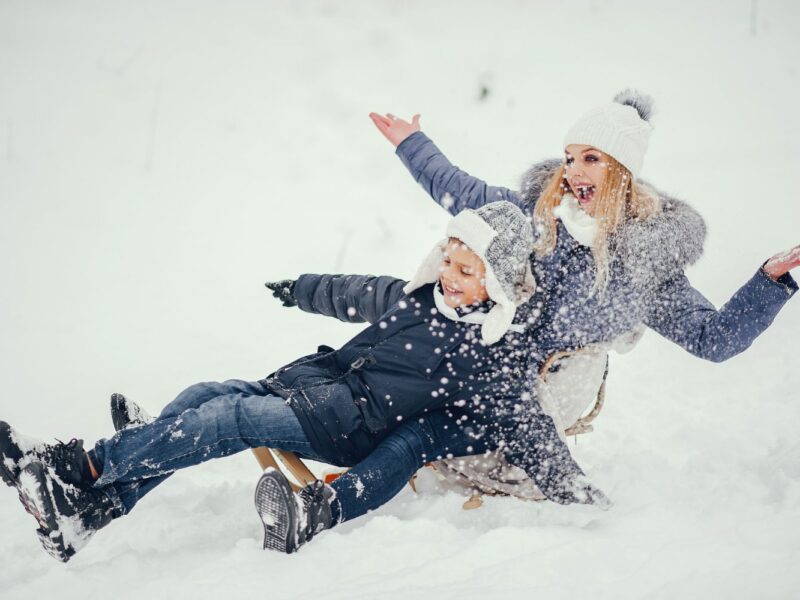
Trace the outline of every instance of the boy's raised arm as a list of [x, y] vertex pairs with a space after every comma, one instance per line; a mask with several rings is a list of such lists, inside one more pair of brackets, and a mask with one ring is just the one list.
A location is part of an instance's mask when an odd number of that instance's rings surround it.
[[303, 274], [295, 281], [288, 280], [279, 284], [266, 284], [275, 291], [274, 295], [284, 301], [284, 305], [290, 306], [295, 305], [304, 311], [334, 317], [344, 322], [359, 323], [364, 322], [375, 323], [393, 305], [404, 295], [402, 289], [406, 282], [400, 279], [387, 276], [326, 274]]

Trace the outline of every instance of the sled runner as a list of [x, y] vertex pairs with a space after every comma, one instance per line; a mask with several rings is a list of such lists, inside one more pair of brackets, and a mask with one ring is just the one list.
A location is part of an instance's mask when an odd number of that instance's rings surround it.
[[[298, 492], [301, 488], [314, 482], [318, 479], [303, 462], [301, 459], [291, 452], [272, 449], [265, 447], [260, 447], [252, 450], [262, 470], [269, 468], [273, 468], [287, 473], [295, 481], [290, 481], [290, 485], [294, 492]], [[282, 470], [275, 458], [276, 456], [284, 468]]]
[[[592, 423], [602, 411], [605, 398], [605, 385], [608, 372], [608, 345], [596, 345], [582, 348], [576, 351], [556, 352], [545, 360], [536, 383], [538, 399], [544, 411], [552, 417], [559, 432], [565, 436], [575, 436], [593, 431]], [[445, 484], [469, 497], [462, 507], [467, 510], [481, 507], [483, 495], [512, 496], [526, 500], [541, 500], [546, 499], [523, 470], [508, 464], [500, 452], [484, 455], [470, 456], [437, 461], [428, 464]], [[295, 481], [291, 483], [294, 491], [318, 479], [294, 453], [261, 447], [253, 450], [262, 470], [269, 467], [280, 469], [279, 462], [284, 466], [283, 471]], [[333, 481], [339, 474], [324, 476], [326, 483]], [[415, 492], [415, 475], [408, 483]]]

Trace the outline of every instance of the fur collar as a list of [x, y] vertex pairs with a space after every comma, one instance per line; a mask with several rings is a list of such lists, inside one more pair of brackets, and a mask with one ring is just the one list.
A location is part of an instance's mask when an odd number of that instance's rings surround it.
[[[651, 290], [683, 272], [686, 267], [696, 262], [702, 254], [706, 231], [705, 221], [697, 211], [686, 203], [663, 192], [642, 181], [656, 192], [662, 203], [662, 211], [643, 221], [630, 220], [623, 224], [610, 241], [611, 263], [618, 262], [635, 287]], [[525, 204], [532, 208], [547, 183], [563, 162], [558, 159], [551, 159], [535, 164], [523, 175], [520, 194]]]

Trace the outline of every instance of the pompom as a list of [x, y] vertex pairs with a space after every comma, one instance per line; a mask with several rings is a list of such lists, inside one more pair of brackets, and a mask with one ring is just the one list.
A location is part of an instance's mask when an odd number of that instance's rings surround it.
[[638, 92], [637, 90], [628, 88], [617, 94], [614, 98], [614, 102], [633, 107], [638, 113], [641, 119], [648, 121], [653, 111], [653, 100], [651, 96]]

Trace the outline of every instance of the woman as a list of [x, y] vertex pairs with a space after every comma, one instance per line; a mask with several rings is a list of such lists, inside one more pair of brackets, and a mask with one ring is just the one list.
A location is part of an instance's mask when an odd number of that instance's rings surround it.
[[[530, 301], [518, 309], [528, 324], [527, 372], [534, 378], [547, 357], [556, 352], [573, 350], [597, 343], [610, 343], [647, 325], [696, 356], [719, 363], [745, 350], [771, 322], [798, 287], [788, 271], [800, 265], [800, 245], [765, 262], [748, 282], [719, 310], [690, 285], [683, 269], [700, 258], [705, 231], [704, 221], [691, 207], [637, 180], [650, 134], [650, 100], [631, 92], [623, 92], [612, 103], [592, 109], [572, 126], [564, 141], [565, 158], [536, 164], [524, 176], [520, 192], [491, 186], [453, 166], [420, 130], [418, 114], [410, 123], [390, 115], [369, 115], [377, 127], [395, 147], [398, 155], [414, 177], [438, 203], [453, 213], [503, 200], [514, 203], [533, 218], [536, 240], [531, 260], [538, 287]], [[342, 490], [352, 488], [379, 504], [391, 498], [422, 464], [447, 452], [448, 446], [438, 440], [447, 437], [449, 447], [479, 453], [500, 447], [513, 465], [525, 465], [529, 438], [538, 434], [528, 429], [525, 419], [498, 419], [496, 406], [486, 413], [481, 444], [472, 443], [465, 427], [443, 430], [436, 422], [396, 432], [360, 465], [360, 473], [343, 475]], [[356, 276], [328, 276], [330, 301], [354, 301], [372, 285], [350, 286], [348, 281], [366, 281]], [[359, 320], [330, 305], [299, 300], [300, 308], [350, 321]], [[264, 519], [275, 518], [292, 511], [293, 502], [258, 510]], [[286, 281], [275, 294], [287, 304], [295, 304], [291, 281]], [[266, 474], [258, 486], [269, 485], [275, 475]], [[532, 474], [535, 484], [540, 485], [545, 481]]]
[[564, 161], [547, 161], [533, 165], [524, 176], [520, 192], [491, 186], [453, 166], [419, 128], [419, 114], [410, 123], [391, 116], [369, 115], [384, 136], [396, 146], [396, 152], [411, 173], [437, 202], [453, 213], [498, 200], [510, 201], [532, 216], [537, 239], [532, 259], [538, 287], [528, 307], [542, 335], [535, 353], [547, 357], [552, 351], [578, 348], [593, 343], [610, 341], [644, 324], [698, 356], [718, 363], [743, 351], [770, 324], [781, 307], [798, 288], [788, 271], [800, 265], [800, 246], [771, 257], [719, 312], [688, 281], [682, 270], [700, 257], [705, 233], [705, 222], [691, 207], [637, 180], [652, 129], [649, 123], [651, 100], [628, 90], [618, 95], [613, 102], [593, 109], [575, 123], [564, 138]]

